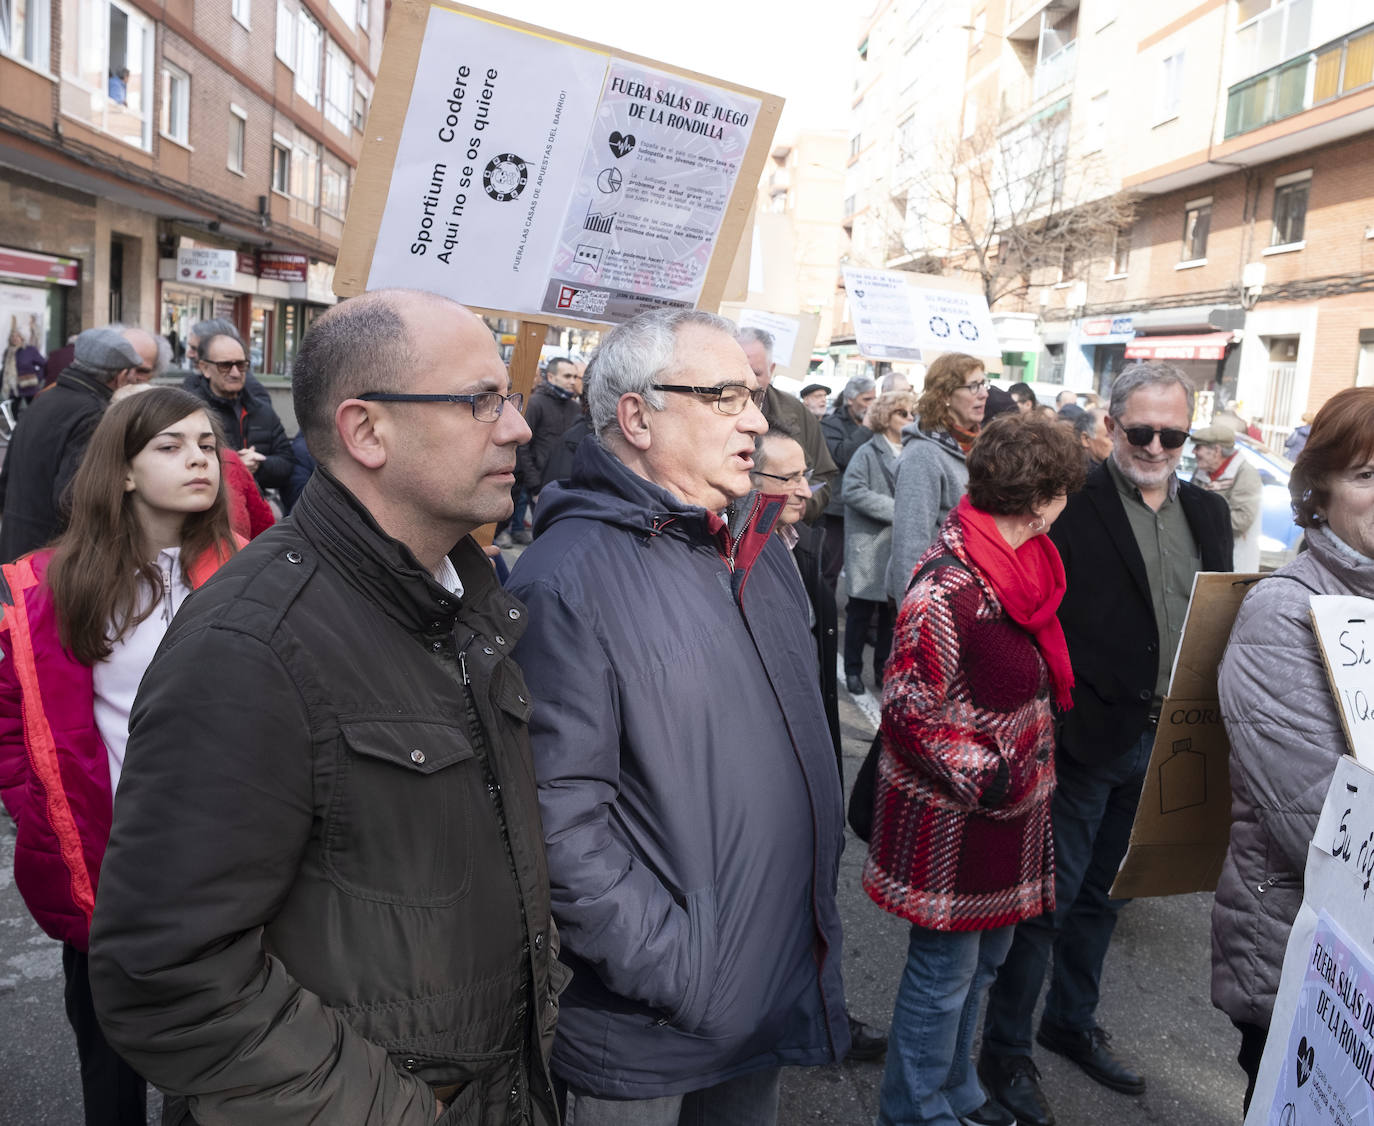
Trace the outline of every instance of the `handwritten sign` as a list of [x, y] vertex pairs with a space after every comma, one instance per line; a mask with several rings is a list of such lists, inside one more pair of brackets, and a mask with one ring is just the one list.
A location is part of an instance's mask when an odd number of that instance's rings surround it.
[[1374, 600], [1351, 596], [1314, 595], [1311, 599], [1311, 615], [1333, 693], [1338, 703], [1349, 748], [1356, 758], [1367, 765], [1374, 765]]

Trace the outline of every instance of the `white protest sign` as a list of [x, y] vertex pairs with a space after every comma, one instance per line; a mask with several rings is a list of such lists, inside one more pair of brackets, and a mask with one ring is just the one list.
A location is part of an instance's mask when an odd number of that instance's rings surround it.
[[1304, 879], [1304, 897], [1290, 933], [1267, 1042], [1245, 1126], [1347, 1126], [1374, 1121], [1374, 895], [1374, 773], [1347, 755], [1339, 758], [1309, 850]]
[[913, 284], [913, 275], [899, 271], [844, 268], [843, 273], [860, 353], [872, 359], [915, 361], [947, 352], [964, 352], [979, 356], [1000, 356], [1001, 350], [985, 297], [979, 292], [937, 288]]
[[775, 363], [783, 367], [790, 367], [796, 347], [801, 322], [800, 318], [756, 309], [742, 308], [736, 320], [740, 328], [755, 328], [769, 333], [773, 339], [772, 357]]
[[1356, 758], [1367, 764], [1374, 764], [1374, 600], [1351, 596], [1312, 595], [1311, 600], [1311, 615], [1326, 669], [1341, 715], [1349, 748]]
[[[396, 0], [335, 282], [341, 296], [392, 285], [435, 291], [474, 307], [545, 320], [618, 323], [645, 309], [718, 303], [753, 183], [782, 106], [777, 99], [556, 34], [443, 3]], [[728, 227], [726, 254], [715, 253]]]

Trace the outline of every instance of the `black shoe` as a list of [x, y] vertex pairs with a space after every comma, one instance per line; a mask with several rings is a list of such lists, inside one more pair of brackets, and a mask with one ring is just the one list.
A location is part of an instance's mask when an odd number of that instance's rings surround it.
[[845, 1059], [858, 1062], [867, 1062], [881, 1060], [886, 1053], [888, 1042], [887, 1036], [871, 1028], [851, 1015], [846, 1014], [851, 1038], [851, 1046]]
[[1037, 1043], [1049, 1050], [1068, 1058], [1096, 1081], [1114, 1090], [1127, 1094], [1138, 1095], [1144, 1092], [1146, 1085], [1145, 1079], [1117, 1058], [1109, 1048], [1110, 1034], [1099, 1026], [1082, 1032], [1066, 1029], [1042, 1020], [1036, 1035]]
[[995, 1056], [985, 1052], [980, 1056], [977, 1066], [978, 1076], [987, 1094], [1013, 1115], [1020, 1126], [1054, 1126], [1055, 1117], [1039, 1086], [1039, 1073], [1030, 1057], [1025, 1055]]
[[964, 1126], [1018, 1126], [1016, 1117], [992, 1099], [988, 1099], [981, 1107], [966, 1115], [960, 1116], [960, 1123]]
[[855, 674], [847, 674], [845, 680], [846, 688], [851, 694], [858, 695], [863, 695], [866, 690], [862, 680], [860, 676]]
[[511, 534], [511, 538], [515, 544], [524, 545], [528, 545], [532, 543], [532, 532], [523, 528]]

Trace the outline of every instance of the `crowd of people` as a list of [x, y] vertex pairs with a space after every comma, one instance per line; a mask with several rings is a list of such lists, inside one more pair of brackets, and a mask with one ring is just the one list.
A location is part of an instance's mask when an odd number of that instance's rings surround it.
[[[993, 388], [981, 359], [953, 352], [932, 361], [918, 390], [897, 374], [789, 395], [776, 384], [772, 338], [701, 311], [658, 309], [609, 330], [587, 366], [555, 357], [525, 406], [482, 319], [443, 297], [391, 289], [340, 302], [306, 333], [291, 377], [298, 438], [289, 440], [230, 323], [196, 325], [181, 387], [149, 384], [169, 363], [167, 341], [120, 324], [80, 333], [60, 374], [21, 411], [0, 482], [0, 794], [16, 825], [15, 882], [39, 925], [60, 942], [88, 1123], [143, 1123], [148, 1082], [164, 1092], [164, 1122], [771, 1126], [784, 1067], [883, 1059], [878, 1126], [1050, 1126], [1056, 1120], [1033, 1057], [1038, 1044], [1113, 1090], [1139, 1095], [1147, 1080], [1096, 1019], [1103, 968], [1123, 901], [1109, 894], [1128, 839], [1196, 572], [1233, 570], [1254, 519], [1253, 491], [1228, 426], [1194, 427], [1194, 387], [1169, 363], [1133, 363], [1113, 379], [1109, 401], [1042, 406], [1028, 387]], [[1374, 388], [1337, 394], [1313, 419], [1291, 481], [1308, 549], [1246, 598], [1220, 672], [1237, 814], [1215, 907], [1213, 998], [1241, 1033], [1240, 1061], [1253, 1088], [1310, 838], [1343, 738], [1305, 606], [1311, 592], [1374, 595]], [[887, 1036], [846, 1009], [837, 887], [844, 843], [840, 687], [862, 695], [866, 669], [881, 701], [862, 889], [911, 929]], [[1193, 482], [1177, 472], [1190, 432], [1198, 455]], [[479, 547], [475, 529], [504, 522], [497, 548]], [[1272, 693], [1278, 668], [1302, 693]], [[507, 575], [500, 545], [523, 547]]]

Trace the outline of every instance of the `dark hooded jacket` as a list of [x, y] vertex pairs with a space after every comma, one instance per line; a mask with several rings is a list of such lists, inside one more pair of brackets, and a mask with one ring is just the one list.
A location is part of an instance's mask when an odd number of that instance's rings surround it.
[[530, 441], [518, 449], [517, 458], [519, 469], [526, 488], [532, 493], [537, 493], [545, 482], [558, 479], [547, 474], [550, 458], [565, 432], [581, 417], [582, 407], [578, 398], [570, 392], [545, 381], [534, 388], [526, 413], [526, 419], [532, 434]]
[[449, 554], [464, 588], [450, 595], [327, 471], [318, 470], [293, 513], [238, 554], [178, 612], [137, 698], [92, 928], [90, 974], [98, 1014], [110, 1042], [131, 1065], [206, 1123], [430, 1126], [437, 1090], [463, 1083], [443, 1121], [473, 1126], [551, 1126], [558, 1121], [547, 1064], [560, 982], [527, 729], [530, 696], [510, 653], [525, 622], [524, 607], [500, 589], [482, 550], [466, 537]]
[[770, 534], [782, 499], [753, 494], [733, 528], [633, 473], [595, 441], [580, 444], [570, 481], [546, 486], [536, 516], [535, 539], [514, 568], [509, 588], [530, 606], [530, 626], [515, 653], [537, 701], [531, 727], [555, 912], [573, 981], [564, 995], [552, 1066], [575, 1091], [608, 1098], [643, 1099], [697, 1090], [755, 1070], [838, 1060], [847, 1051], [836, 882], [842, 840], [841, 795], [816, 670], [805, 592], [784, 545]]

